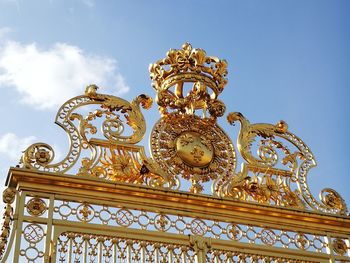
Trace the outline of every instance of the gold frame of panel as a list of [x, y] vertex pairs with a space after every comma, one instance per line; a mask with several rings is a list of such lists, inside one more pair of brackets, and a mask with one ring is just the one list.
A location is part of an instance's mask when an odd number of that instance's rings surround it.
[[[44, 242], [38, 252], [34, 262], [57, 262], [57, 241], [60, 234], [67, 232], [100, 236], [112, 236], [133, 241], [151, 241], [155, 244], [175, 244], [193, 249], [193, 254], [196, 262], [234, 262], [224, 257], [226, 261], [208, 261], [206, 254], [217, 251], [240, 255], [246, 260], [269, 260], [279, 262], [325, 262], [348, 261], [349, 257], [345, 253], [341, 256], [336, 246], [338, 240], [349, 240], [350, 219], [346, 216], [337, 216], [295, 209], [288, 209], [240, 201], [232, 202], [231, 200], [171, 190], [153, 189], [148, 187], [123, 184], [113, 184], [90, 178], [79, 177], [72, 175], [59, 176], [53, 173], [35, 172], [19, 168], [11, 168], [9, 175], [9, 187], [16, 187], [17, 191], [16, 211], [13, 216], [15, 230], [9, 240], [9, 248], [14, 248], [14, 262], [23, 262], [23, 258], [29, 262], [31, 257], [26, 255], [25, 249], [35, 247], [24, 238], [26, 226], [39, 225], [46, 232], [42, 237], [37, 230], [32, 238], [36, 240], [43, 238], [38, 242]], [[84, 207], [77, 211], [73, 221], [57, 217], [57, 200], [64, 200], [88, 205], [95, 215], [98, 209], [94, 206], [112, 207], [118, 204], [118, 209], [146, 211], [155, 214], [168, 216], [166, 220], [173, 220], [172, 215], [183, 218], [188, 217], [201, 220], [208, 227], [211, 222], [221, 223], [239, 226], [256, 226], [260, 229], [270, 230], [278, 236], [276, 229], [292, 237], [291, 233], [305, 234], [308, 242], [312, 242], [321, 237], [327, 246], [323, 253], [301, 247], [288, 248], [297, 240], [289, 240], [289, 244], [284, 247], [279, 247], [259, 241], [259, 235], [255, 235], [254, 239], [242, 242], [233, 238], [215, 238], [204, 235], [196, 235], [193, 226], [188, 229], [188, 233], [179, 234], [162, 228], [152, 230], [142, 229], [141, 225], [135, 226], [116, 225], [104, 224], [100, 222], [85, 221], [83, 216], [76, 216], [79, 212], [83, 213]], [[41, 199], [45, 204], [45, 214], [39, 215], [35, 209], [41, 210], [39, 206], [34, 209], [28, 207], [28, 202], [34, 198]], [[149, 262], [133, 260], [131, 249], [125, 262]], [[81, 259], [89, 258], [81, 252]], [[148, 215], [145, 219], [152, 221], [152, 217]], [[166, 258], [171, 262], [170, 255], [166, 254]], [[6, 262], [7, 253], [2, 262]], [[110, 262], [124, 262], [120, 260]], [[191, 262], [189, 259], [182, 262]], [[162, 262], [160, 255], [158, 261]]]

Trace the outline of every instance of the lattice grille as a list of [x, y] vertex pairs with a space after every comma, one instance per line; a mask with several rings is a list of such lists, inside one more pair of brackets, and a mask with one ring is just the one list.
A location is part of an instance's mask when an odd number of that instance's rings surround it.
[[190, 263], [195, 262], [195, 254], [191, 247], [178, 244], [140, 240], [99, 235], [84, 234], [80, 233], [67, 232], [60, 235], [58, 239], [57, 254], [57, 261], [61, 263], [66, 262], [86, 262], [91, 263], [95, 262], [104, 263], [140, 263], [169, 262], [183, 262]]
[[235, 262], [256, 263], [263, 263], [267, 262], [276, 263], [287, 263], [285, 262], [292, 263], [314, 263], [319, 261], [311, 261], [299, 260], [289, 259], [284, 257], [268, 256], [264, 256], [262, 255], [245, 253], [228, 251], [218, 250], [212, 250], [207, 253], [206, 260], [209, 263], [231, 263]]
[[121, 207], [113, 207], [104, 205], [100, 205], [56, 200], [54, 210], [54, 218], [79, 222], [90, 223], [139, 229], [157, 231], [180, 234], [201, 236], [224, 240], [232, 240], [252, 244], [259, 244], [277, 247], [295, 249], [299, 250], [326, 253], [329, 246], [326, 234], [305, 233], [292, 230], [283, 230], [275, 228], [245, 224], [234, 222], [225, 222], [187, 216], [157, 213], [145, 210], [129, 209]]

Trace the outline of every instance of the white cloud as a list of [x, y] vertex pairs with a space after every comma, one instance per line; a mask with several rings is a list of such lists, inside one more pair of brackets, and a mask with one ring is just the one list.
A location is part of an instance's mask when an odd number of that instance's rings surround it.
[[105, 87], [110, 87], [109, 92], [119, 94], [127, 92], [129, 88], [126, 84], [122, 76], [118, 71], [116, 62], [113, 58], [108, 58], [95, 55], [87, 54], [78, 47], [62, 43], [57, 43], [49, 49], [45, 50], [39, 49], [35, 43], [25, 45], [18, 42], [9, 41], [0, 48], [0, 86], [14, 87], [20, 94], [22, 102], [38, 109], [56, 109], [68, 99], [75, 96], [83, 93], [86, 85], [95, 84], [103, 88], [106, 93]]
[[[4, 133], [0, 138], [0, 160], [8, 162], [8, 161], [13, 162], [18, 162], [24, 151], [32, 144], [38, 142], [38, 139], [34, 136], [30, 136], [22, 138], [13, 133]], [[55, 157], [53, 163], [58, 162], [62, 160], [64, 156], [60, 146], [56, 143], [51, 145], [55, 153]], [[4, 167], [3, 163], [0, 165]]]
[[0, 137], [0, 154], [7, 157], [8, 158], [12, 161], [19, 161], [20, 158], [23, 151], [36, 140], [36, 137], [32, 136], [27, 137], [23, 138], [18, 137], [16, 134], [12, 133], [7, 133], [1, 136]]

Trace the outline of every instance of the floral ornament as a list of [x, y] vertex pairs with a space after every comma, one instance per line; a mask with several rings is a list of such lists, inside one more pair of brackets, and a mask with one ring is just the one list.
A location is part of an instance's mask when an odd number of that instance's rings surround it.
[[42, 199], [35, 197], [31, 199], [30, 199], [27, 204], [26, 206], [27, 210], [28, 213], [33, 216], [40, 216], [45, 213], [45, 212], [47, 209], [47, 207], [45, 203]]
[[92, 212], [89, 208], [88, 206], [84, 205], [82, 209], [80, 210], [79, 211], [80, 215], [81, 213], [83, 217], [85, 220], [89, 217], [90, 214], [91, 216]]
[[215, 99], [216, 100], [209, 100], [208, 105], [208, 110], [211, 116], [215, 118], [223, 116], [226, 110], [226, 107], [224, 103], [219, 100]]
[[289, 186], [288, 186], [284, 184], [282, 186], [281, 200], [281, 205], [288, 207], [294, 207], [302, 209], [305, 208], [305, 204], [302, 200], [300, 196], [300, 192], [297, 190], [291, 191]]
[[7, 204], [12, 204], [14, 201], [16, 194], [16, 189], [11, 187], [7, 188], [3, 191], [3, 202]]
[[46, 150], [41, 148], [41, 149], [39, 148], [35, 154], [35, 158], [38, 163], [42, 164], [46, 164], [50, 161], [51, 155], [50, 157], [50, 152]]
[[328, 188], [326, 188], [322, 190], [320, 194], [320, 198], [323, 204], [324, 204], [328, 207], [335, 209], [343, 210], [347, 210], [346, 205], [344, 201], [339, 194], [335, 190]]
[[348, 249], [348, 247], [344, 240], [339, 238], [337, 238], [333, 240], [333, 250], [336, 254], [340, 255], [344, 255]]
[[107, 172], [107, 176], [111, 179], [115, 181], [120, 181], [134, 183], [142, 183], [143, 181], [142, 177], [139, 172], [135, 169], [135, 165], [133, 161], [130, 156], [124, 155], [119, 155], [117, 154], [113, 151], [111, 151], [111, 156], [107, 156], [107, 160], [101, 160], [101, 162], [106, 168]]
[[150, 97], [144, 94], [142, 94], [138, 96], [139, 101], [142, 108], [146, 109], [150, 109], [152, 105], [153, 101], [154, 100]]
[[266, 182], [261, 184], [261, 188], [267, 201], [271, 199], [275, 201], [277, 201], [279, 198], [280, 193], [279, 188], [279, 184], [276, 179], [271, 178], [271, 176], [265, 176], [261, 179]]
[[193, 135], [189, 134], [190, 133], [186, 133], [184, 134], [179, 136], [179, 139], [181, 146], [185, 146], [189, 144], [189, 143], [193, 143], [194, 139], [193, 140]]
[[3, 192], [3, 200], [5, 204], [6, 202], [5, 210], [3, 216], [3, 222], [2, 227], [0, 231], [0, 259], [2, 259], [8, 244], [8, 239], [10, 235], [12, 220], [13, 222], [13, 207], [10, 205], [14, 202], [16, 194], [16, 189], [11, 187], [10, 188], [6, 188]]
[[246, 191], [252, 195], [253, 196], [260, 196], [260, 193], [259, 180], [257, 176], [252, 176], [254, 177], [247, 177], [245, 181], [245, 185]]
[[228, 64], [226, 60], [219, 60], [215, 65], [213, 71], [213, 75], [214, 79], [218, 81], [220, 83], [219, 87], [221, 91], [223, 88], [227, 83], [227, 80], [223, 78], [228, 74], [227, 69]]
[[194, 68], [192, 67], [196, 64], [195, 63], [194, 59], [190, 57], [191, 47], [190, 47], [187, 42], [183, 47], [183, 51], [185, 52], [180, 52], [176, 51], [176, 55], [175, 56], [177, 64], [180, 70], [185, 71], [186, 71], [190, 68]]

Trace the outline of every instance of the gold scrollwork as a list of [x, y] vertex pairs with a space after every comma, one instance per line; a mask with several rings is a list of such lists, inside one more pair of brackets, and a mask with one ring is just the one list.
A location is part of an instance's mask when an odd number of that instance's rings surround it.
[[[321, 202], [318, 202], [312, 195], [307, 184], [307, 173], [312, 167], [316, 166], [316, 162], [309, 148], [296, 136], [288, 131], [288, 126], [283, 120], [275, 125], [262, 123], [256, 124], [252, 124], [239, 112], [229, 113], [227, 118], [230, 124], [234, 124], [235, 121], [239, 121], [241, 126], [237, 140], [237, 146], [241, 155], [247, 163], [243, 163], [241, 171], [229, 177], [223, 177], [214, 183], [214, 192], [220, 196], [227, 196], [242, 200], [248, 200], [288, 207], [294, 207], [302, 209], [309, 208], [328, 213], [346, 214], [347, 209], [344, 201], [338, 193], [331, 189], [327, 188], [322, 191], [320, 195]], [[257, 147], [257, 156], [253, 155], [254, 143], [258, 139]], [[294, 151], [290, 151], [290, 147], [295, 147]], [[277, 140], [277, 138], [282, 139], [282, 141]]]
[[[93, 176], [114, 181], [145, 184], [155, 187], [173, 187], [178, 184], [174, 178], [170, 178], [163, 172], [159, 168], [158, 164], [146, 157], [142, 147], [134, 145], [142, 139], [146, 130], [146, 125], [140, 106], [146, 109], [150, 108], [153, 99], [146, 95], [140, 95], [131, 102], [122, 99], [111, 95], [99, 94], [97, 92], [98, 86], [91, 85], [86, 88], [85, 95], [76, 97], [66, 102], [60, 109], [56, 118], [56, 123], [62, 127], [68, 134], [70, 141], [70, 148], [66, 157], [60, 162], [53, 164], [54, 152], [51, 146], [43, 143], [37, 143], [30, 146], [26, 149], [21, 160], [25, 168], [41, 170], [49, 172], [63, 173], [72, 168], [80, 157], [82, 149], [88, 149], [91, 153], [91, 157], [82, 157], [82, 164], [77, 175]], [[85, 117], [76, 111], [78, 108], [90, 105], [100, 105], [100, 109], [90, 113]], [[101, 128], [102, 134], [106, 140], [102, 139], [89, 138], [96, 134], [98, 130], [93, 122], [101, 119]], [[125, 128], [120, 114], [122, 114], [126, 120], [126, 124], [132, 128], [132, 135], [123, 135]], [[74, 122], [77, 121], [78, 125]]]
[[[63, 173], [70, 169], [79, 159], [81, 148], [89, 148], [93, 151], [93, 146], [89, 145], [89, 141], [86, 136], [89, 133], [94, 135], [97, 131], [96, 127], [90, 123], [97, 118], [106, 117], [102, 126], [103, 135], [112, 143], [125, 143], [134, 144], [138, 142], [143, 138], [146, 128], [144, 118], [140, 110], [140, 105], [147, 110], [152, 105], [152, 99], [148, 96], [144, 95], [140, 95], [130, 103], [127, 101], [111, 95], [99, 94], [96, 92], [98, 87], [94, 85], [90, 85], [86, 89], [85, 95], [79, 96], [71, 99], [61, 106], [57, 114], [55, 122], [67, 132], [70, 142], [70, 147], [67, 156], [61, 161], [55, 164], [51, 164], [54, 158], [54, 152], [51, 146], [43, 143], [37, 143], [30, 146], [25, 150], [21, 160], [24, 167], [53, 172]], [[89, 114], [86, 118], [74, 111], [82, 106], [101, 104], [101, 109]], [[129, 126], [133, 129], [133, 133], [129, 136], [122, 136], [123, 128], [117, 112], [123, 113]], [[78, 127], [74, 124], [75, 119], [79, 121]]]
[[[240, 172], [236, 170], [237, 157], [233, 143], [218, 124], [217, 119], [225, 114], [226, 106], [218, 98], [227, 83], [227, 61], [207, 55], [204, 50], [192, 48], [189, 43], [185, 43], [181, 49], [171, 49], [164, 58], [150, 65], [150, 74], [156, 93], [156, 100], [162, 117], [154, 126], [150, 137], [152, 159], [147, 157], [142, 146], [135, 145], [142, 140], [146, 130], [146, 123], [140, 108], [149, 109], [153, 99], [143, 93], [130, 102], [115, 96], [97, 93], [98, 86], [92, 84], [86, 88], [85, 94], [71, 99], [62, 105], [57, 114], [55, 122], [64, 129], [68, 135], [70, 143], [68, 153], [61, 161], [54, 163], [55, 152], [50, 145], [43, 143], [35, 143], [25, 150], [21, 159], [24, 168], [63, 174], [72, 168], [79, 160], [81, 164], [78, 168], [77, 176], [88, 176], [110, 181], [144, 185], [155, 188], [180, 189], [180, 179], [191, 181], [190, 192], [199, 193], [203, 191], [206, 182], [212, 181], [212, 193], [217, 196], [272, 205], [302, 209], [312, 209], [323, 212], [343, 215], [347, 213], [346, 203], [337, 192], [328, 188], [321, 191], [319, 201], [312, 195], [307, 182], [307, 175], [310, 169], [316, 166], [315, 158], [306, 144], [295, 135], [288, 131], [288, 125], [283, 121], [274, 124], [260, 123], [252, 124], [239, 112], [229, 113], [227, 117], [230, 124], [241, 123], [237, 141], [237, 149], [243, 160]], [[78, 112], [78, 109], [87, 106], [90, 113]], [[99, 107], [93, 111], [89, 110], [95, 105]]]
[[346, 206], [345, 202], [342, 198], [339, 193], [334, 190], [329, 188], [324, 188], [320, 193], [320, 198], [323, 204], [328, 207], [332, 209], [337, 209], [341, 211], [342, 211], [346, 210]]

